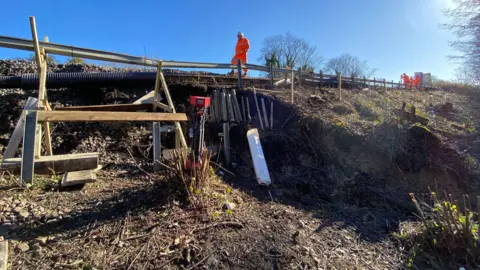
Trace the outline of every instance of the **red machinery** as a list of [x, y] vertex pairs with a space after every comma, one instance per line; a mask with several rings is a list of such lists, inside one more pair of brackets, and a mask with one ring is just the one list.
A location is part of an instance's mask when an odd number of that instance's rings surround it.
[[190, 96], [190, 104], [192, 107], [193, 112], [192, 115], [192, 127], [189, 131], [189, 136], [192, 141], [191, 145], [193, 156], [192, 154], [192, 158], [187, 160], [187, 167], [191, 168], [196, 167], [200, 165], [199, 160], [200, 154], [202, 153], [204, 146], [204, 139], [205, 115], [207, 109], [210, 105], [210, 98], [206, 97], [194, 96]]

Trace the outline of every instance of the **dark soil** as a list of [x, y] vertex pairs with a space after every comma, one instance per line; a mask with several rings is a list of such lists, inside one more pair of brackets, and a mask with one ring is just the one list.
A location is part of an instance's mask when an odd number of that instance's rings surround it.
[[[401, 128], [381, 113], [377, 115], [384, 121], [380, 123], [360, 117], [353, 119], [352, 115], [361, 114], [355, 106], [354, 93], [346, 93], [344, 102], [336, 102], [334, 90], [303, 87], [295, 95], [295, 105], [290, 105], [290, 94], [258, 94], [259, 98], [274, 102], [274, 130], [260, 130], [263, 149], [273, 182], [269, 188], [257, 185], [245, 136], [246, 128], [260, 128], [251, 91], [237, 93], [249, 96], [253, 120], [249, 127], [241, 125], [232, 128], [232, 154], [235, 165], [227, 169], [236, 175], [231, 175], [224, 169], [213, 165], [219, 177], [212, 186], [218, 200], [209, 211], [194, 208], [188, 203], [179, 180], [167, 170], [154, 173], [151, 168], [151, 134], [149, 123], [98, 124], [94, 123], [56, 124], [52, 130], [54, 154], [99, 151], [104, 168], [99, 172], [98, 181], [77, 190], [60, 191], [55, 184], [59, 176], [39, 176], [34, 187], [28, 190], [14, 186], [18, 177], [3, 172], [0, 194], [0, 234], [10, 241], [12, 269], [221, 269], [404, 269], [409, 258], [391, 234], [399, 230], [400, 223], [415, 220], [413, 206], [409, 200], [409, 192], [423, 193], [433, 186], [459, 195], [471, 187], [475, 172], [464, 166], [463, 157], [433, 130], [411, 123]], [[52, 106], [128, 103], [147, 93], [150, 89], [52, 89], [47, 93]], [[5, 125], [0, 125], [0, 149], [7, 144], [26, 98], [37, 93], [18, 90], [1, 90], [0, 119]], [[218, 87], [218, 81], [201, 83], [192, 78], [168, 82], [178, 112], [187, 111], [189, 95], [205, 95]], [[173, 135], [166, 133], [162, 138], [165, 148], [173, 148]], [[236, 204], [233, 210], [224, 210], [223, 206], [226, 201]]]

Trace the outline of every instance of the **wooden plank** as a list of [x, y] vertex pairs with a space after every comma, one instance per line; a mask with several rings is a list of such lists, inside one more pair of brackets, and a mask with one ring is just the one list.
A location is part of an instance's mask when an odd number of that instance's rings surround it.
[[31, 16], [29, 18], [30, 20], [30, 24], [32, 37], [34, 50], [37, 67], [39, 70], [41, 67], [41, 58], [40, 49], [37, 32], [36, 26], [35, 17]]
[[[151, 109], [153, 101], [149, 100], [145, 100], [141, 103], [125, 104], [116, 104], [96, 105], [80, 106], [58, 107], [54, 109], [57, 111], [69, 111], [73, 110], [84, 111], [139, 111]], [[169, 106], [160, 102], [157, 102], [157, 107], [169, 112], [173, 111]]]
[[[99, 153], [94, 152], [92, 153], [71, 154], [61, 155], [43, 156], [35, 160], [34, 161], [34, 166], [35, 172], [42, 174], [51, 174], [52, 170], [58, 173], [69, 171], [77, 171], [94, 169], [98, 167]], [[11, 158], [5, 160], [5, 163], [3, 167], [14, 170], [21, 167], [22, 171], [28, 169], [22, 162], [26, 165], [30, 164], [24, 163], [22, 158]], [[34, 167], [32, 164], [30, 168]]]
[[173, 112], [173, 109], [171, 108], [167, 105], [163, 103], [157, 101], [156, 103], [156, 107], [164, 110], [168, 112]]
[[[25, 118], [23, 114], [22, 112], [22, 114], [17, 122], [16, 126], [13, 132], [6, 149], [3, 155], [3, 159], [12, 158], [14, 157], [17, 150], [23, 137], [23, 134], [25, 126]], [[32, 110], [36, 108], [37, 104], [37, 99], [33, 97], [29, 97], [26, 102], [24, 106], [24, 111], [27, 110]]]
[[88, 183], [91, 183], [96, 181], [96, 174], [91, 170], [83, 170], [81, 171], [72, 171], [66, 172], [63, 176], [61, 182], [61, 187], [80, 185]]
[[159, 91], [161, 86], [161, 78], [160, 74], [162, 71], [162, 61], [159, 61], [157, 66], [157, 70], [156, 77], [155, 86], [153, 96], [153, 111], [156, 111], [156, 107], [158, 100]]
[[135, 104], [151, 104], [154, 100], [154, 91], [150, 91], [150, 92], [138, 99], [134, 102], [132, 103]]
[[[275, 90], [270, 90], [258, 88], [255, 88], [256, 91], [260, 92], [275, 93], [285, 93], [285, 91]], [[246, 89], [249, 90], [251, 89]]]
[[9, 251], [8, 246], [8, 240], [6, 240], [2, 237], [4, 236], [0, 236], [0, 270], [7, 270], [8, 266], [8, 255]]
[[[43, 102], [41, 98], [41, 103], [45, 106], [46, 110], [51, 110], [50, 103], [49, 105], [46, 86], [47, 66], [47, 55], [46, 50], [42, 48], [41, 50], [43, 57], [42, 61], [43, 73], [41, 78], [43, 78], [43, 84], [40, 84], [40, 87], [44, 89], [44, 91]], [[50, 123], [46, 122], [43, 123], [44, 135], [44, 142], [45, 150], [47, 155], [52, 155], [53, 153], [52, 145], [51, 140], [51, 134]], [[44, 42], [48, 43], [49, 41], [48, 35], [44, 37]]]
[[186, 113], [172, 113], [128, 112], [116, 112], [94, 111], [37, 111], [38, 117], [38, 121], [43, 122], [99, 122], [122, 121], [156, 121], [154, 122], [163, 121], [187, 121]]
[[[22, 159], [19, 158], [19, 164], [21, 164], [21, 175], [20, 180], [25, 184], [33, 184], [34, 169], [35, 149], [36, 142], [37, 116], [37, 111], [27, 111], [26, 114], [25, 126], [23, 138]], [[7, 160], [3, 160], [7, 163], [10, 162]]]
[[59, 107], [55, 108], [55, 111], [135, 111], [146, 110], [150, 109], [153, 105], [146, 103], [139, 103], [135, 104], [119, 104], [97, 105], [79, 106]]

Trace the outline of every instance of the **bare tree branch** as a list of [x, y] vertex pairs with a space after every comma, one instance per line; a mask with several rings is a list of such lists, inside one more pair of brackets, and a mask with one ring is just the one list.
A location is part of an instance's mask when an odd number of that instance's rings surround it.
[[316, 46], [309, 44], [305, 39], [297, 37], [289, 32], [285, 33], [287, 34], [271, 36], [264, 39], [261, 51], [262, 56], [258, 58], [258, 61], [265, 61], [267, 65], [271, 63], [276, 67], [289, 68], [315, 69], [323, 63], [323, 58], [318, 53]]
[[342, 54], [342, 55], [332, 58], [328, 60], [325, 66], [327, 72], [331, 72], [335, 73], [340, 72], [344, 75], [347, 76], [360, 77], [364, 76], [369, 78], [373, 76], [377, 70], [373, 68], [370, 68], [366, 60], [361, 61], [358, 57], [347, 54]]

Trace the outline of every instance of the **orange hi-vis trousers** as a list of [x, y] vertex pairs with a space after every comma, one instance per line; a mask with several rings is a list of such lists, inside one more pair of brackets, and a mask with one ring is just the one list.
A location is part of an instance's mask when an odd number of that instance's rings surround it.
[[[233, 65], [237, 65], [238, 58], [240, 61], [241, 65], [243, 65], [247, 63], [247, 56], [244, 52], [243, 54], [236, 54], [232, 59], [231, 64]], [[248, 69], [247, 68], [243, 68], [244, 72], [247, 73], [248, 71]]]

